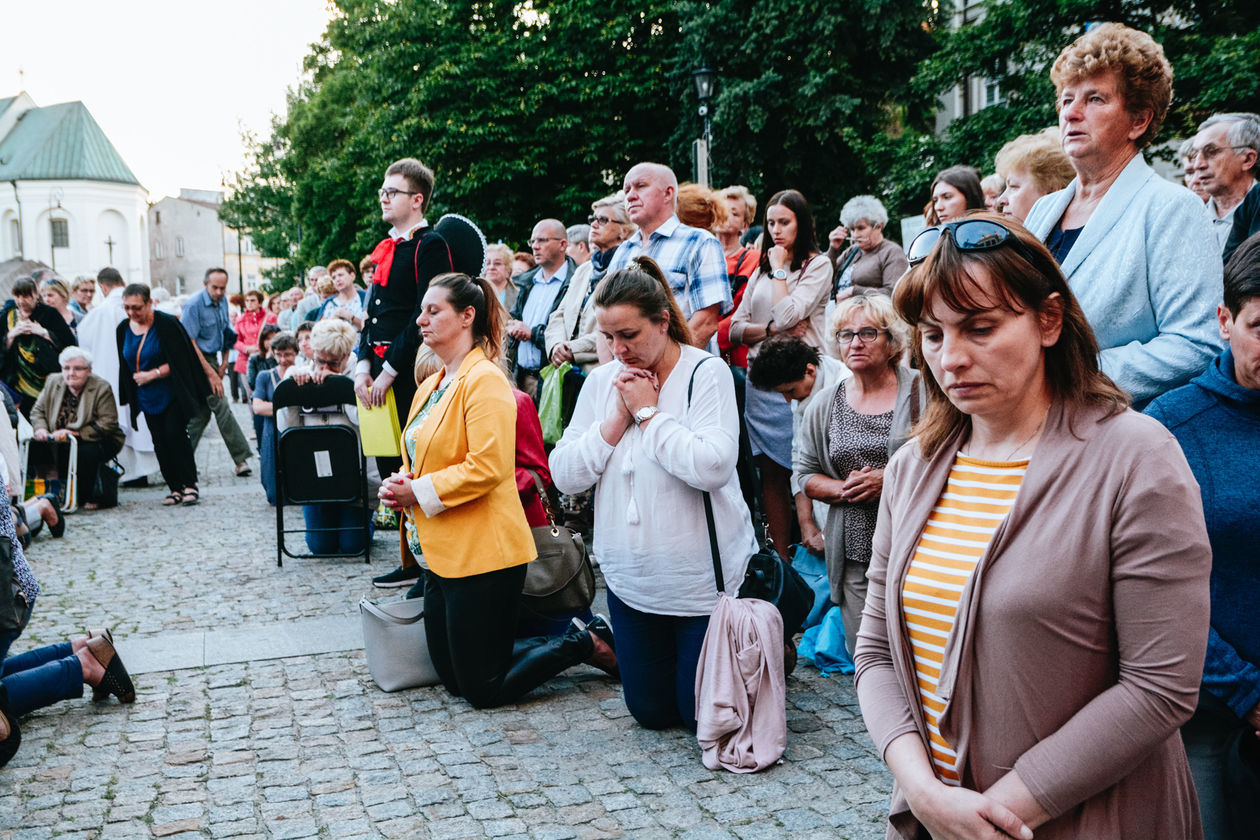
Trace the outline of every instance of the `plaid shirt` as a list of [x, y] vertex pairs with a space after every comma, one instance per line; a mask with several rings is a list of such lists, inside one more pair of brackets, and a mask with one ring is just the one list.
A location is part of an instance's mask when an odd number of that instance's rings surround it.
[[625, 267], [637, 256], [647, 256], [656, 261], [662, 270], [686, 318], [690, 319], [694, 312], [719, 304], [719, 315], [725, 315], [734, 309], [723, 250], [717, 238], [708, 231], [683, 225], [676, 216], [672, 216], [651, 234], [645, 247], [641, 230], [621, 244], [613, 256], [608, 274]]

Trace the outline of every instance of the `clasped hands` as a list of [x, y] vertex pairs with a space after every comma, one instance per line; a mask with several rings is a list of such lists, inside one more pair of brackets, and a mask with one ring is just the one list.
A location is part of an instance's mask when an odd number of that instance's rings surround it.
[[633, 424], [635, 415], [642, 407], [657, 405], [660, 383], [656, 374], [644, 369], [629, 367], [625, 367], [613, 382], [620, 398], [614, 406], [613, 412]]
[[820, 500], [830, 504], [867, 502], [878, 498], [882, 493], [883, 470], [866, 466], [858, 470], [853, 470], [846, 479], [828, 479], [826, 488]]
[[378, 499], [386, 506], [397, 510], [411, 507], [415, 505], [417, 501], [411, 482], [414, 478], [414, 474], [410, 472], [395, 472], [383, 481], [378, 491]]

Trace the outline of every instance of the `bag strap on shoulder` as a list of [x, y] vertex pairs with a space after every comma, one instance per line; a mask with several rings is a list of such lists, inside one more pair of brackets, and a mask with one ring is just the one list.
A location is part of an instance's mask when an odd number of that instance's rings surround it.
[[[725, 594], [726, 588], [721, 562], [711, 495], [708, 491], [702, 491], [702, 495], [705, 513], [716, 587], [718, 592]], [[688, 384], [687, 393], [687, 407], [690, 408], [696, 374], [700, 366], [711, 358], [719, 358], [708, 356], [696, 364], [691, 373]]]

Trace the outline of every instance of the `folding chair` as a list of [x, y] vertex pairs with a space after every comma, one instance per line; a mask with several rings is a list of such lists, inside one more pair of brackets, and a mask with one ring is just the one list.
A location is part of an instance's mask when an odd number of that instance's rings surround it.
[[[273, 451], [276, 479], [277, 565], [282, 567], [284, 555], [297, 559], [320, 557], [362, 557], [370, 563], [371, 530], [369, 501], [367, 497], [367, 465], [361, 449], [358, 429], [345, 410], [356, 403], [352, 380], [343, 376], [329, 376], [321, 386], [311, 383], [301, 386], [289, 379], [277, 385], [273, 400], [276, 429]], [[285, 528], [284, 507], [318, 504], [357, 505], [362, 511], [362, 526], [310, 528]], [[286, 546], [285, 535], [317, 533], [337, 535], [361, 532], [363, 549], [355, 552], [295, 553]]]
[[[79, 493], [77, 456], [78, 452], [78, 439], [71, 434], [64, 441], [47, 439], [48, 451], [52, 454], [53, 462], [50, 471], [31, 471], [29, 460], [32, 438], [22, 440], [20, 444], [20, 456], [23, 498], [28, 499], [41, 494], [48, 493], [56, 496], [62, 513], [72, 513], [77, 510]], [[59, 448], [68, 445], [69, 449], [66, 474], [63, 478], [57, 471], [57, 457]]]

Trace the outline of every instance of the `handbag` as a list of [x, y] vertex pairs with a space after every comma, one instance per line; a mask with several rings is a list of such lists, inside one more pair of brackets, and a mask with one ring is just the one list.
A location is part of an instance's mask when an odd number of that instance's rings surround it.
[[[784, 562], [777, 552], [763, 550], [756, 553], [750, 558], [746, 572], [737, 594], [738, 598], [754, 598], [767, 601], [776, 607], [783, 619], [784, 638], [789, 639], [799, 630], [814, 605], [814, 594], [809, 585], [791, 565]], [[725, 593], [726, 585], [722, 569], [711, 495], [707, 490], [702, 492], [715, 579], [718, 591]], [[687, 404], [690, 405], [696, 370], [709, 359], [705, 358], [694, 367], [688, 384]]]
[[538, 557], [528, 565], [521, 597], [522, 607], [534, 614], [552, 618], [573, 615], [589, 608], [594, 601], [595, 581], [592, 565], [581, 535], [556, 523], [555, 513], [540, 476], [530, 469], [548, 520], [548, 525], [531, 528]]
[[13, 560], [12, 541], [6, 538], [0, 538], [0, 633], [6, 634], [21, 633], [25, 626], [29, 617], [28, 603], [19, 582]]
[[99, 509], [110, 508], [118, 506], [118, 494], [121, 477], [126, 472], [116, 458], [108, 462], [103, 462], [99, 465], [95, 483], [94, 492]]
[[408, 688], [436, 685], [441, 682], [429, 651], [424, 621], [424, 600], [417, 599], [380, 603], [364, 599], [359, 603], [367, 664], [372, 678], [383, 691], [392, 692]]

